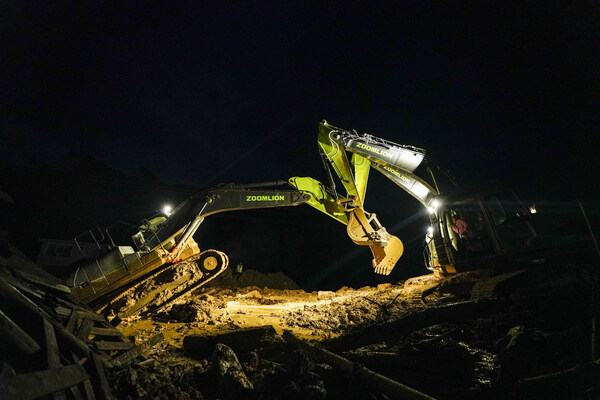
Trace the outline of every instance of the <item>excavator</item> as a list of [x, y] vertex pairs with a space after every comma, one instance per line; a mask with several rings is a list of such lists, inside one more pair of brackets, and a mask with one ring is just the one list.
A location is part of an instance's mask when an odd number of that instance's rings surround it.
[[310, 203], [337, 220], [347, 225], [348, 234], [357, 244], [370, 246], [374, 256], [373, 265], [376, 271], [390, 271], [402, 253], [401, 242], [395, 236], [389, 235], [374, 215], [355, 205], [351, 207], [334, 199], [340, 195], [333, 195], [319, 182], [311, 178], [290, 178], [289, 183], [302, 182], [302, 189], [283, 189], [279, 187], [289, 184], [285, 180], [241, 185], [229, 184], [196, 193], [176, 207], [171, 213], [163, 213], [142, 221], [139, 225], [116, 224], [104, 230], [95, 228], [77, 237], [75, 241], [80, 251], [89, 261], [75, 270], [67, 281], [75, 297], [98, 311], [117, 316], [117, 320], [147, 311], [154, 311], [169, 304], [181, 296], [209, 282], [226, 269], [229, 262], [227, 255], [220, 251], [211, 249], [201, 251], [193, 236], [205, 218], [217, 213], [232, 211], [294, 206]]
[[[328, 186], [310, 177], [293, 177], [288, 180], [244, 185], [223, 185], [197, 193], [182, 203], [169, 215], [160, 215], [131, 227], [129, 234], [120, 236], [132, 240], [133, 245], [122, 245], [110, 228], [103, 231], [97, 228], [87, 233], [98, 250], [89, 262], [76, 270], [69, 282], [76, 297], [98, 310], [119, 310], [118, 317], [126, 317], [147, 310], [161, 308], [188, 292], [205, 284], [220, 274], [228, 265], [227, 255], [217, 250], [201, 250], [192, 237], [206, 217], [222, 212], [307, 204], [346, 225], [347, 234], [355, 244], [371, 247], [374, 273], [389, 275], [405, 249], [402, 242], [386, 230], [374, 214], [363, 209], [370, 169], [375, 169], [421, 203], [428, 212], [431, 226], [425, 238], [424, 255], [426, 267], [439, 277], [490, 265], [517, 261], [540, 262], [548, 246], [542, 246], [532, 223], [532, 214], [511, 190], [494, 190], [466, 196], [447, 196], [442, 194], [423, 149], [336, 127], [322, 120], [318, 129], [318, 145], [328, 179]], [[333, 177], [334, 172], [345, 189], [345, 195], [338, 194]], [[84, 246], [83, 241], [79, 247], [82, 253], [95, 246]], [[280, 189], [284, 185], [291, 185], [294, 189]], [[109, 242], [103, 248], [100, 242]]]
[[[442, 193], [434, 171], [444, 171], [432, 161], [427, 159], [425, 150], [413, 146], [397, 144], [374, 136], [336, 127], [322, 121], [319, 125], [318, 142], [331, 188], [335, 189], [331, 168], [335, 173], [347, 191], [347, 198], [335, 198], [336, 203], [341, 203], [348, 209], [357, 208], [350, 218], [359, 220], [351, 226], [365, 226], [369, 219], [368, 213], [362, 213], [370, 167], [382, 174], [422, 204], [429, 217], [430, 226], [425, 237], [423, 249], [425, 265], [436, 277], [443, 277], [469, 270], [499, 266], [506, 267], [541, 263], [564, 252], [574, 240], [581, 242], [583, 237], [575, 235], [568, 239], [557, 236], [555, 230], [541, 229], [541, 224], [535, 224], [536, 207], [526, 207], [513, 190], [492, 188], [474, 193], [463, 193], [455, 188]], [[395, 249], [403, 246], [396, 237], [385, 232], [376, 240], [389, 241]], [[385, 267], [375, 267], [376, 272], [388, 274], [394, 266], [389, 262]], [[306, 188], [301, 177], [290, 182], [299, 189]], [[348, 225], [349, 236], [358, 243], [366, 237], [354, 238]], [[320, 205], [309, 200], [309, 205], [324, 211]], [[456, 186], [452, 178], [446, 174], [452, 186]]]

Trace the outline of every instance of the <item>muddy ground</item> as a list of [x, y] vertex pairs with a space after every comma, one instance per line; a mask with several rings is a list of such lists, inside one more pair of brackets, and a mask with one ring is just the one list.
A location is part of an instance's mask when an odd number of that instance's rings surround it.
[[361, 375], [360, 370], [350, 373], [291, 340], [286, 331], [320, 349], [326, 349], [359, 366], [416, 390], [409, 398], [467, 399], [541, 398], [591, 399], [600, 397], [599, 373], [593, 341], [594, 290], [595, 272], [587, 266], [564, 265], [542, 266], [508, 272], [488, 270], [461, 274], [442, 280], [426, 276], [403, 282], [356, 289], [344, 287], [334, 292], [304, 292], [282, 274], [266, 275], [248, 270], [238, 278], [228, 270], [217, 280], [182, 299], [170, 308], [142, 318], [136, 317], [124, 321], [117, 327], [135, 342], [142, 342], [161, 331], [167, 339], [153, 349], [149, 360], [109, 374], [117, 398], [294, 399], [393, 399], [398, 394]]

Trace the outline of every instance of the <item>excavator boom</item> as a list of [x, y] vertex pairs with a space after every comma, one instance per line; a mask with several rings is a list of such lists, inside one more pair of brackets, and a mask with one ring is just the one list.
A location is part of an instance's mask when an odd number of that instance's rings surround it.
[[[229, 185], [197, 193], [180, 204], [168, 218], [161, 217], [142, 223], [131, 237], [133, 246], [116, 245], [108, 229], [106, 231], [111, 250], [76, 270], [71, 279], [72, 293], [82, 301], [100, 310], [111, 304], [131, 302], [117, 312], [122, 317], [138, 313], [149, 305], [160, 306], [167, 304], [183, 294], [208, 282], [222, 272], [228, 266], [228, 258], [224, 253], [214, 250], [201, 251], [192, 237], [206, 217], [221, 212], [275, 207], [294, 206], [306, 203], [311, 198], [310, 194], [295, 190], [275, 189], [249, 189], [243, 186]], [[156, 287], [152, 290], [144, 292], [144, 287]], [[161, 281], [166, 283], [158, 285], [152, 283]], [[165, 297], [164, 292], [171, 293]]]

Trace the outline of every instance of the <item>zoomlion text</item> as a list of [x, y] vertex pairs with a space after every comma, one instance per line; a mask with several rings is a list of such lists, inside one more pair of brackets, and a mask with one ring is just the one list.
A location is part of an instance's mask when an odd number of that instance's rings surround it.
[[390, 157], [390, 153], [376, 147], [371, 146], [363, 143], [358, 143], [357, 146], [359, 148], [370, 151], [372, 152], [386, 157]]
[[270, 196], [272, 195], [255, 196], [247, 195], [246, 197], [246, 201], [248, 202], [261, 201], [280, 201], [285, 200], [285, 196], [283, 195], [276, 195]]

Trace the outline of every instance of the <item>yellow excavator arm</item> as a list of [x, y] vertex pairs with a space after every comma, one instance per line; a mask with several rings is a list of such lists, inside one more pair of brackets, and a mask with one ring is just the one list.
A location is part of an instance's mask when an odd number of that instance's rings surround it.
[[[373, 255], [373, 267], [376, 273], [387, 275], [391, 272], [404, 251], [404, 245], [397, 237], [387, 232], [374, 213], [367, 212], [364, 207], [368, 180], [371, 167], [375, 168], [427, 206], [433, 201], [437, 191], [422, 179], [412, 173], [421, 163], [425, 154], [424, 150], [415, 147], [399, 145], [367, 134], [359, 134], [329, 125], [325, 120], [319, 124], [318, 140], [321, 156], [328, 175], [329, 187], [325, 188], [321, 183], [311, 178], [294, 177], [289, 180], [290, 184], [299, 190], [310, 193], [312, 197], [307, 204], [346, 224], [348, 234], [354, 243], [365, 246], [369, 246]], [[333, 170], [346, 191], [346, 196], [341, 196], [337, 194], [331, 170]]]
[[[439, 192], [425, 181], [414, 174], [415, 169], [422, 163], [425, 154], [424, 150], [411, 146], [401, 145], [366, 134], [359, 134], [354, 131], [349, 131], [329, 125], [325, 120], [319, 124], [318, 139], [321, 155], [328, 175], [329, 187], [327, 191], [321, 183], [310, 178], [291, 178], [289, 183], [298, 189], [311, 193], [312, 199], [308, 204], [346, 224], [349, 237], [357, 244], [369, 246], [373, 254], [373, 267], [376, 273], [388, 275], [392, 270], [403, 253], [404, 247], [400, 239], [388, 233], [378, 220], [375, 214], [367, 212], [364, 208], [368, 178], [371, 167], [373, 167], [413, 196], [427, 208]], [[331, 169], [333, 170], [346, 190], [346, 196], [339, 196], [336, 191]]]

